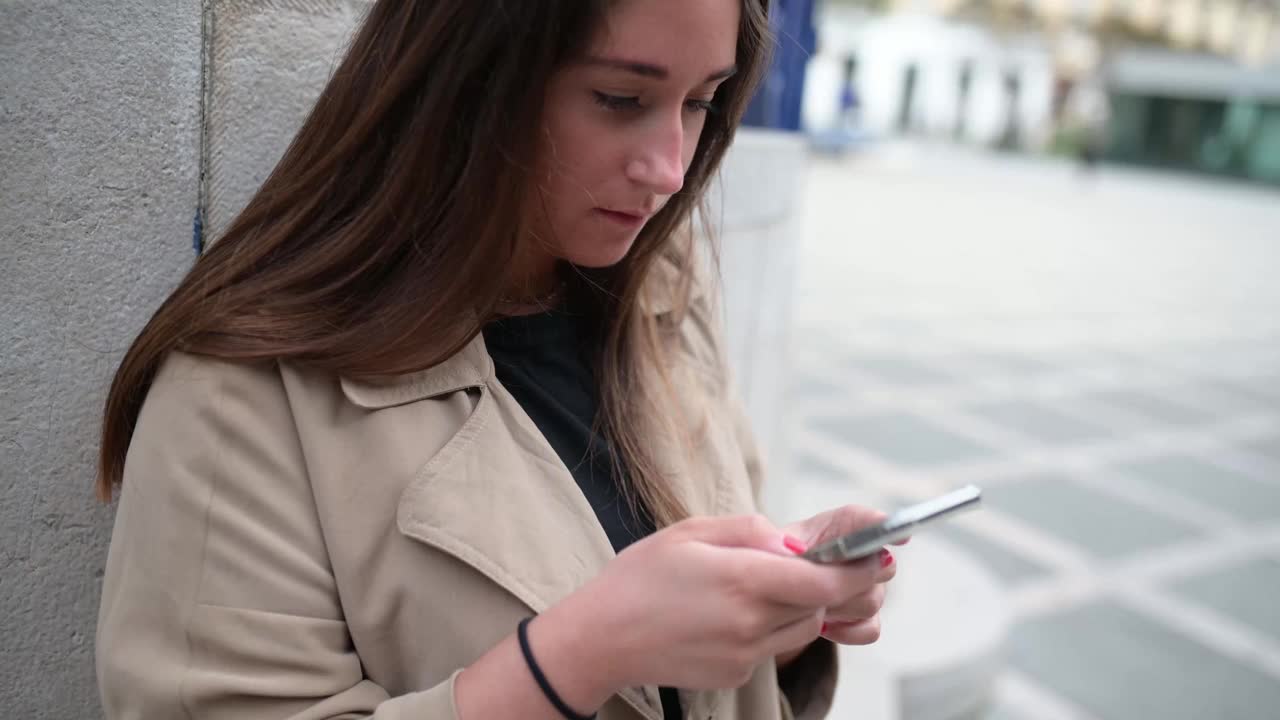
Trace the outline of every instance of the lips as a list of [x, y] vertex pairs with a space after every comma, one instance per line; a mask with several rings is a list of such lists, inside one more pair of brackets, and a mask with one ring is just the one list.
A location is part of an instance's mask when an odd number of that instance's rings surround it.
[[642, 226], [646, 222], [651, 214], [643, 211], [630, 211], [613, 210], [602, 208], [596, 208], [596, 211], [605, 218], [617, 224], [630, 228]]
[[616, 210], [601, 208], [604, 212], [620, 216], [624, 216], [632, 218], [636, 220], [644, 220], [648, 218], [650, 214], [648, 211], [642, 210]]

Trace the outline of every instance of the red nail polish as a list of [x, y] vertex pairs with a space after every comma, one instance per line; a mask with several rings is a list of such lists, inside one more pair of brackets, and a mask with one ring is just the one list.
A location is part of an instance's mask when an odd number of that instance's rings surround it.
[[820, 633], [820, 634], [824, 634], [828, 631], [829, 627], [828, 623], [824, 622], [821, 628]]
[[784, 545], [795, 554], [800, 555], [807, 551], [807, 546], [800, 540], [789, 535], [785, 535], [784, 538]]
[[893, 554], [887, 549], [882, 549], [880, 552], [880, 564], [881, 568], [888, 568], [894, 561]]

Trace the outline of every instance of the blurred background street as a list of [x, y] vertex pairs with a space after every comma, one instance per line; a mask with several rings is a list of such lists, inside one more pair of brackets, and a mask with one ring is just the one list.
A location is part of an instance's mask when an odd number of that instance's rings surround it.
[[[1280, 317], [1280, 196], [1273, 190], [1232, 182], [1109, 167], [1091, 174], [1066, 161], [899, 139], [839, 159], [815, 158], [808, 167], [796, 296], [792, 385], [786, 398], [793, 481], [818, 507], [844, 496], [877, 499], [889, 508], [970, 481], [986, 488], [986, 509], [916, 538], [917, 546], [939, 537], [966, 550], [1005, 585], [1013, 615], [1005, 669], [999, 673], [990, 718], [1135, 720], [1270, 717], [1280, 706]], [[915, 546], [902, 549], [905, 573]], [[909, 631], [886, 623], [886, 636]]]
[[[886, 604], [884, 639], [869, 649], [846, 649], [836, 717], [1031, 720], [1175, 720], [1280, 717], [1280, 281], [1280, 4], [1258, 0], [781, 0], [779, 58], [748, 122], [797, 132], [807, 147], [793, 226], [777, 231], [774, 248], [797, 236], [792, 286], [772, 293], [792, 303], [779, 426], [772, 448], [788, 494], [774, 503], [795, 517], [848, 501], [894, 508], [969, 482], [985, 488], [985, 509], [923, 533], [900, 552], [903, 571]], [[786, 251], [777, 250], [769, 268], [785, 268]], [[757, 425], [768, 428], [771, 412], [757, 410]], [[869, 711], [868, 698], [889, 698]]]

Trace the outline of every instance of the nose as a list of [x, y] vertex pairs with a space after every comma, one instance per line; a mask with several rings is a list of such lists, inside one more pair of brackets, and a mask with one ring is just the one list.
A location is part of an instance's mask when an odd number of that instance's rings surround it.
[[644, 186], [648, 191], [661, 196], [675, 195], [683, 186], [685, 170], [684, 163], [685, 129], [681, 118], [678, 114], [673, 118], [664, 117], [645, 133], [637, 150], [628, 162], [627, 175], [631, 181]]

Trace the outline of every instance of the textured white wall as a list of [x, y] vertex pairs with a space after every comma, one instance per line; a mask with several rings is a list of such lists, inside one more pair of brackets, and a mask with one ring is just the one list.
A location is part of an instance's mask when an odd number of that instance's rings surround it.
[[96, 612], [111, 511], [93, 500], [92, 487], [98, 424], [107, 378], [131, 337], [191, 263], [192, 221], [196, 203], [200, 84], [201, 1], [119, 0], [111, 3], [10, 0], [0, 4], [0, 464], [0, 705], [7, 716], [30, 718], [90, 718], [98, 715], [92, 656]]

